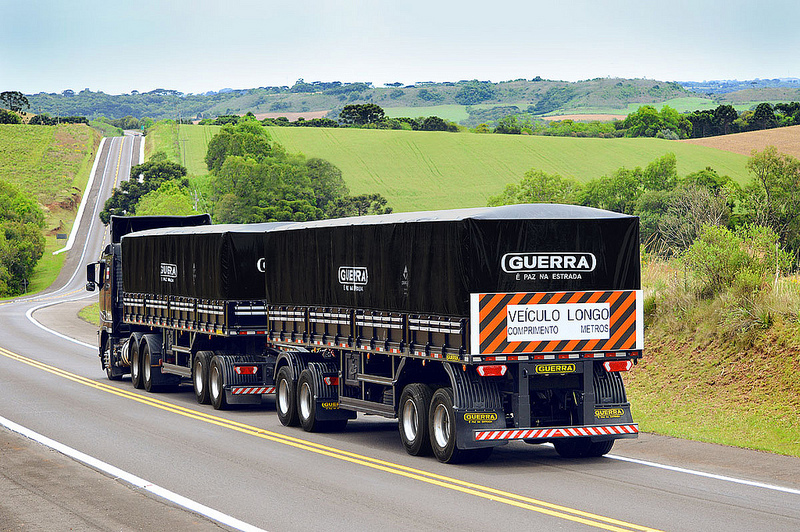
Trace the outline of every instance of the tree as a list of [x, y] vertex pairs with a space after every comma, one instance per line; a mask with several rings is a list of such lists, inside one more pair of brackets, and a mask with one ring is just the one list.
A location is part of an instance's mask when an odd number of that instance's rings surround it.
[[488, 206], [495, 206], [525, 203], [564, 203], [571, 204], [577, 202], [580, 185], [577, 181], [571, 178], [565, 178], [557, 174], [548, 174], [544, 171], [531, 169], [525, 173], [519, 184], [509, 184], [501, 195], [489, 197]]
[[437, 116], [429, 116], [423, 120], [421, 129], [425, 131], [449, 131], [450, 127], [448, 123], [443, 119]]
[[350, 197], [337, 198], [334, 203], [331, 213], [332, 217], [343, 217], [370, 215], [391, 214], [392, 208], [387, 206], [387, 200], [381, 195], [376, 193], [374, 194], [366, 194]]
[[198, 213], [194, 207], [194, 203], [186, 187], [181, 185], [175, 181], [165, 181], [158, 188], [143, 195], [136, 204], [134, 212], [135, 216], [158, 215], [193, 215]]
[[496, 128], [494, 129], [494, 133], [507, 134], [521, 134], [521, 128], [518, 123], [516, 115], [511, 115], [503, 118], [498, 121]]
[[271, 139], [266, 129], [257, 121], [253, 119], [241, 119], [234, 125], [225, 125], [221, 131], [214, 136], [209, 143], [205, 160], [209, 171], [219, 171], [228, 156], [247, 156], [260, 160], [273, 154]]
[[720, 105], [714, 110], [713, 115], [715, 129], [718, 134], [726, 135], [732, 132], [731, 129], [734, 122], [739, 116], [738, 113], [732, 105]]
[[340, 121], [349, 125], [364, 125], [371, 124], [383, 121], [385, 117], [385, 112], [379, 105], [368, 103], [370, 104], [353, 104], [345, 105], [340, 114]]
[[30, 108], [29, 102], [25, 95], [18, 91], [7, 91], [0, 93], [0, 103], [4, 104], [7, 108], [16, 113], [21, 112], [25, 108]]
[[131, 180], [122, 182], [119, 187], [114, 190], [111, 196], [106, 202], [99, 216], [103, 224], [108, 224], [112, 215], [120, 216], [133, 214], [140, 199], [148, 193], [157, 190], [164, 182], [182, 180], [184, 186], [188, 186], [188, 180], [184, 180], [187, 173], [186, 168], [176, 163], [166, 160], [166, 155], [161, 151], [152, 156], [150, 161], [131, 167]]
[[305, 163], [315, 197], [315, 205], [325, 213], [329, 213], [329, 207], [337, 198], [349, 195], [349, 190], [344, 180], [340, 169], [326, 160], [319, 158], [311, 158]]
[[751, 121], [758, 129], [765, 129], [775, 127], [777, 124], [777, 119], [771, 104], [765, 102], [757, 105], [754, 111]]
[[13, 112], [4, 109], [0, 109], [0, 124], [21, 124], [22, 120], [21, 120], [20, 116]]
[[672, 190], [678, 185], [677, 164], [677, 160], [674, 153], [668, 153], [663, 156], [649, 163], [642, 173], [641, 178], [641, 183], [644, 190]]
[[581, 203], [584, 205], [628, 214], [635, 214], [637, 201], [643, 190], [642, 183], [642, 169], [637, 167], [633, 170], [622, 168], [618, 169], [612, 176], [604, 176], [590, 181], [583, 187]]
[[778, 153], [774, 146], [768, 146], [762, 153], [754, 150], [746, 166], [753, 176], [751, 183], [742, 190], [742, 206], [748, 214], [748, 219], [753, 223], [770, 227], [780, 236], [781, 242], [795, 250], [800, 249], [800, 160], [790, 155]]

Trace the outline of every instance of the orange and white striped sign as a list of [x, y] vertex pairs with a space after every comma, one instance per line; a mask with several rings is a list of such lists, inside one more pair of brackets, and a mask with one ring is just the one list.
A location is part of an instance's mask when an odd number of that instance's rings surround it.
[[543, 353], [561, 353], [639, 350], [643, 349], [643, 298], [641, 290], [612, 291], [505, 293], [471, 294], [470, 337], [472, 355], [505, 355]]

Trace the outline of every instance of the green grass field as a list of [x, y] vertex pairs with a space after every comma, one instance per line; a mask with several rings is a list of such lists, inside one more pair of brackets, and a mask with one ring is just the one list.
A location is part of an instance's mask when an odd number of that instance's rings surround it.
[[499, 194], [506, 184], [518, 181], [526, 171], [534, 168], [575, 178], [582, 182], [611, 173], [622, 166], [630, 168], [644, 165], [668, 152], [676, 153], [679, 174], [684, 175], [710, 166], [740, 182], [747, 181], [746, 157], [714, 149], [703, 149], [689, 144], [656, 139], [583, 139], [555, 137], [505, 135], [483, 135], [464, 133], [421, 132], [349, 129], [285, 128], [270, 128], [270, 134], [289, 151], [325, 158], [339, 167], [353, 194], [376, 192], [383, 194], [396, 211], [406, 211], [484, 206], [489, 196]]
[[[749, 179], [745, 166], [747, 157], [719, 150], [659, 139], [585, 139], [554, 137], [382, 130], [270, 127], [270, 134], [290, 152], [303, 152], [306, 156], [326, 158], [342, 170], [344, 178], [353, 194], [377, 192], [385, 196], [396, 212], [406, 211], [485, 206], [489, 196], [499, 194], [506, 184], [518, 181], [526, 171], [535, 168], [585, 181], [611, 173], [621, 167], [643, 166], [668, 152], [676, 153], [679, 172], [682, 176], [709, 166], [741, 183]], [[174, 150], [171, 156], [175, 161], [186, 159], [186, 164], [194, 175], [205, 175], [204, 146], [217, 130], [217, 126], [181, 126], [180, 134], [186, 149], [179, 157]], [[147, 135], [149, 152], [175, 144], [175, 126], [160, 125]]]
[[44, 209], [46, 246], [44, 254], [30, 280], [29, 292], [37, 292], [49, 286], [57, 277], [65, 258], [64, 253], [53, 257], [52, 252], [64, 246], [66, 240], [57, 240], [56, 233], [70, 233], [83, 191], [86, 186], [100, 139], [99, 133], [90, 127], [83, 125], [62, 124], [56, 126], [0, 125], [0, 178], [15, 184], [25, 191], [35, 196]]

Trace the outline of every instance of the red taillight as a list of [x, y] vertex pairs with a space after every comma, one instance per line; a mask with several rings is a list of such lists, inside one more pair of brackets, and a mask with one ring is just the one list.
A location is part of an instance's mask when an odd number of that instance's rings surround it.
[[630, 370], [633, 365], [633, 360], [615, 360], [613, 361], [607, 361], [603, 363], [604, 368], [609, 372], [617, 372], [626, 371]]
[[323, 377], [323, 381], [326, 385], [333, 386], [338, 386], [339, 382], [339, 378], [337, 377], [333, 377], [327, 376], [329, 377]]
[[236, 374], [241, 375], [255, 375], [258, 370], [258, 366], [234, 366], [234, 370]]
[[504, 376], [507, 370], [507, 365], [483, 365], [477, 367], [477, 371], [479, 375], [486, 377], [495, 376]]

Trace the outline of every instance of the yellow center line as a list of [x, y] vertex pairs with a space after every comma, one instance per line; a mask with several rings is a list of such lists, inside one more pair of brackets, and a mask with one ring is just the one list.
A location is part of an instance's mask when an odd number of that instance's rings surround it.
[[0, 354], [6, 357], [83, 385], [169, 412], [274, 442], [412, 479], [429, 484], [532, 511], [606, 530], [618, 532], [628, 532], [632, 530], [647, 532], [659, 532], [655, 529], [599, 515], [500, 490], [370, 457], [263, 429], [157, 399], [153, 397], [113, 386], [71, 373], [61, 369], [0, 348]]

